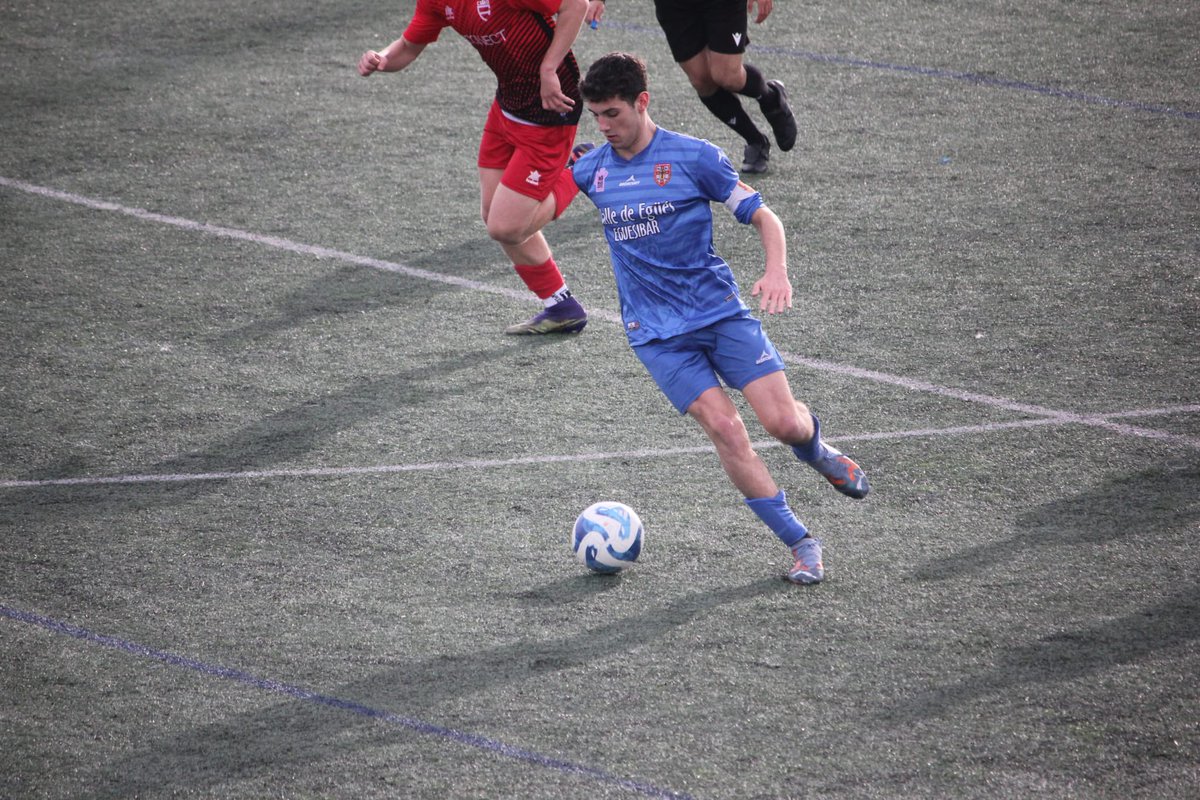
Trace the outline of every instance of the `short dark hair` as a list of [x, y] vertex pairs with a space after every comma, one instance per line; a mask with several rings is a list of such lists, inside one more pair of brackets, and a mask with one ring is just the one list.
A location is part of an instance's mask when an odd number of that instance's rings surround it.
[[601, 102], [616, 98], [626, 101], [632, 105], [640, 94], [648, 90], [648, 82], [645, 64], [638, 56], [623, 52], [611, 52], [599, 58], [591, 64], [579, 87], [582, 97], [588, 102]]

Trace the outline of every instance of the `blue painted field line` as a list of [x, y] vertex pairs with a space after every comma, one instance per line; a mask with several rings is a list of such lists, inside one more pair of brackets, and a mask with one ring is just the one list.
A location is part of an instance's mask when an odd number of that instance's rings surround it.
[[337, 709], [420, 733], [476, 748], [489, 753], [567, 774], [576, 775], [619, 787], [644, 796], [669, 800], [692, 800], [691, 796], [610, 774], [602, 770], [525, 750], [484, 736], [456, 730], [374, 708], [356, 702], [314, 692], [301, 687], [257, 677], [240, 670], [208, 664], [197, 660], [147, 647], [127, 640], [101, 634], [44, 616], [0, 605], [0, 616], [39, 627], [46, 630], [195, 672], [243, 684], [272, 693], [284, 695], [300, 701]]
[[[761, 53], [825, 64], [908, 74], [974, 84], [991, 88], [1037, 94], [1060, 99], [1193, 120], [1200, 120], [1200, 111], [1186, 111], [1162, 105], [1120, 99], [979, 73], [900, 64], [869, 59], [818, 53], [781, 47], [752, 44], [747, 52], [751, 54]], [[660, 30], [648, 26], [616, 23], [610, 26], [636, 32], [661, 34]]]
[[1166, 106], [1125, 100], [979, 73], [899, 64], [849, 57], [838, 56], [771, 47], [754, 47], [758, 51], [808, 60], [813, 62], [912, 74], [939, 79], [968, 83], [993, 88], [1037, 94], [1067, 100], [1200, 121], [1200, 112], [1186, 111]]

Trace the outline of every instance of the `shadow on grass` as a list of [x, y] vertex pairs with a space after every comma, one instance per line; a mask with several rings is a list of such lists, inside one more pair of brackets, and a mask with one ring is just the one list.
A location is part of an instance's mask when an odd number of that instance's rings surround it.
[[[263, 471], [281, 467], [300, 468], [307, 453], [324, 447], [339, 433], [374, 417], [392, 416], [407, 408], [415, 414], [434, 415], [447, 401], [445, 376], [464, 371], [477, 375], [476, 384], [490, 383], [500, 366], [508, 361], [525, 368], [538, 362], [533, 354], [558, 342], [544, 338], [507, 337], [502, 345], [473, 353], [455, 352], [434, 363], [378, 377], [360, 379], [337, 391], [301, 400], [246, 427], [217, 438], [204, 448], [150, 464], [129, 467], [130, 481], [88, 485], [56, 485], [9, 489], [0, 494], [0, 518], [8, 516], [19, 529], [30, 529], [52, 518], [64, 520], [141, 509], [157, 504], [182, 503], [220, 490], [231, 478], [188, 480], [186, 476]], [[23, 478], [27, 480], [49, 480], [73, 477], [97, 477], [86, 462], [73, 456]], [[159, 481], [136, 480], [137, 476], [182, 476], [181, 480]]]
[[1018, 534], [964, 550], [950, 556], [925, 562], [911, 574], [910, 579], [926, 581], [944, 580], [983, 573], [1010, 560], [1014, 551], [1036, 551], [1057, 548], [1101, 545], [1110, 540], [1126, 536], [1151, 537], [1157, 532], [1178, 532], [1200, 518], [1200, 464], [1166, 464], [1105, 482], [1075, 496], [1053, 501], [1017, 518], [1015, 525]]
[[[463, 287], [367, 267], [347, 265], [314, 280], [302, 288], [284, 295], [275, 304], [278, 313], [213, 337], [222, 346], [237, 347], [271, 338], [284, 332], [305, 327], [315, 320], [388, 309], [427, 306], [435, 295], [446, 292], [463, 292]], [[451, 250], [439, 249], [435, 263], [424, 263], [431, 260], [405, 261], [417, 268], [453, 275], [481, 271], [460, 269], [462, 264], [493, 265], [503, 261], [503, 255], [494, 243], [487, 239], [469, 238]], [[524, 309], [511, 312], [513, 319], [499, 318], [494, 322], [497, 333], [507, 324], [516, 320]], [[511, 272], [510, 288], [518, 291], [523, 287], [515, 272]], [[530, 306], [535, 305], [534, 295], [530, 292]], [[499, 298], [506, 305], [514, 302], [506, 298]], [[473, 275], [464, 275], [468, 279], [483, 280]]]
[[516, 593], [514, 597], [520, 604], [532, 607], [557, 607], [574, 602], [592, 598], [618, 588], [625, 577], [622, 573], [602, 574], [580, 573], [553, 583]]
[[[1193, 585], [1160, 604], [1125, 613], [1116, 619], [1086, 628], [1057, 632], [1031, 643], [1000, 650], [995, 667], [947, 686], [935, 687], [884, 713], [887, 718], [922, 718], [948, 713], [953, 707], [988, 697], [1029, 696], [1033, 687], [1044, 684], [1060, 684], [1109, 673], [1123, 664], [1136, 664], [1167, 654], [1171, 658], [1194, 652], [1200, 633], [1200, 585]], [[1137, 537], [1153, 548], [1155, 535], [1177, 534], [1189, 530], [1200, 516], [1200, 468], [1193, 464], [1173, 465], [1167, 464], [1105, 482], [1075, 496], [1046, 504], [1017, 519], [1018, 535], [925, 564], [912, 577], [921, 580], [938, 580], [985, 572], [1007, 560], [1014, 551], [1100, 547], [1118, 537]], [[1136, 575], [1113, 574], [1113, 583], [1138, 579]]]
[[[1121, 666], [1164, 657], [1181, 658], [1190, 655], [1194, 658], [1200, 634], [1200, 585], [1195, 585], [1166, 601], [1087, 628], [1055, 633], [1028, 644], [1002, 651], [994, 668], [965, 678], [956, 684], [933, 688], [881, 714], [888, 719], [919, 719], [950, 713], [956, 706], [995, 696], [1007, 704], [1012, 703], [1014, 697], [1028, 697], [1034, 688], [1043, 684], [1064, 684], [1081, 679], [1111, 674], [1117, 682]], [[1163, 683], [1170, 686], [1175, 676], [1160, 670]], [[1113, 720], [1124, 716], [1123, 709], [1113, 709]], [[1039, 696], [1051, 696], [1045, 691]]]
[[[369, 716], [311, 701], [287, 700], [270, 707], [229, 717], [157, 743], [153, 748], [115, 762], [86, 781], [97, 797], [132, 797], [146, 794], [203, 793], [231, 780], [269, 780], [295, 774], [321, 776], [324, 763], [362, 760], [361, 750], [386, 745], [385, 737], [404, 736], [419, 755], [447, 746], [470, 757], [471, 750], [433, 726], [453, 726], [465, 699], [499, 689], [519, 707], [532, 701], [526, 696], [546, 689], [536, 684], [561, 671], [605, 665], [604, 675], [621, 681], [622, 654], [644, 646], [722, 606], [791, 591], [789, 585], [779, 579], [762, 579], [744, 585], [693, 592], [664, 605], [586, 629], [580, 628], [557, 638], [529, 638], [467, 654], [438, 656], [397, 663], [353, 683], [331, 688], [307, 687], [341, 701], [401, 716], [415, 724], [381, 727]], [[585, 604], [619, 583], [621, 576], [578, 575], [515, 595], [517, 602]], [[417, 776], [423, 771], [419, 760], [408, 765], [395, 765], [397, 776]], [[503, 715], [510, 703], [494, 693], [483, 700]], [[497, 748], [479, 745], [481, 756]], [[479, 725], [477, 712], [465, 726]], [[545, 735], [531, 734], [530, 740], [545, 740]], [[286, 680], [286, 675], [261, 677]]]

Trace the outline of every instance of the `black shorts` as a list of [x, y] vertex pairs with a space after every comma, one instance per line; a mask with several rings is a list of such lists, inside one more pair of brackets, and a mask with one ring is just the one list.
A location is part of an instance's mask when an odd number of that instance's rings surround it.
[[665, 34], [675, 62], [687, 61], [701, 52], [705, 47], [714, 52], [725, 54], [739, 54], [744, 52], [749, 41], [747, 0], [654, 0], [657, 20]]

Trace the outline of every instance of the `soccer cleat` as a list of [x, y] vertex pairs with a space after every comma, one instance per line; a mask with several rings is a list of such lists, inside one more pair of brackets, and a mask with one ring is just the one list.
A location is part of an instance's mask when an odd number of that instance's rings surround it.
[[770, 140], [764, 139], [761, 144], [749, 143], [745, 146], [743, 163], [741, 172], [749, 174], [761, 174], [767, 172], [770, 147]]
[[822, 445], [822, 456], [811, 462], [813, 468], [822, 475], [841, 493], [856, 499], [863, 499], [871, 489], [865, 472], [852, 459], [827, 445]]
[[822, 560], [822, 550], [820, 540], [807, 536], [797, 543], [791, 550], [796, 561], [788, 573], [788, 580], [793, 583], [805, 585], [821, 582], [824, 577], [824, 570]]
[[575, 145], [572, 149], [570, 157], [567, 163], [567, 168], [571, 170], [578, 159], [595, 148], [595, 144], [591, 142], [584, 142]]
[[507, 327], [505, 333], [511, 335], [537, 335], [557, 333], [576, 333], [582, 330], [587, 322], [587, 313], [579, 302], [573, 297], [568, 297], [558, 303], [545, 309], [527, 320]]
[[760, 102], [760, 107], [772, 129], [780, 149], [785, 152], [793, 148], [797, 138], [797, 126], [793, 112], [787, 100], [787, 96], [783, 83], [777, 80], [767, 81], [767, 86], [775, 88], [774, 96], [777, 100], [770, 105]]

